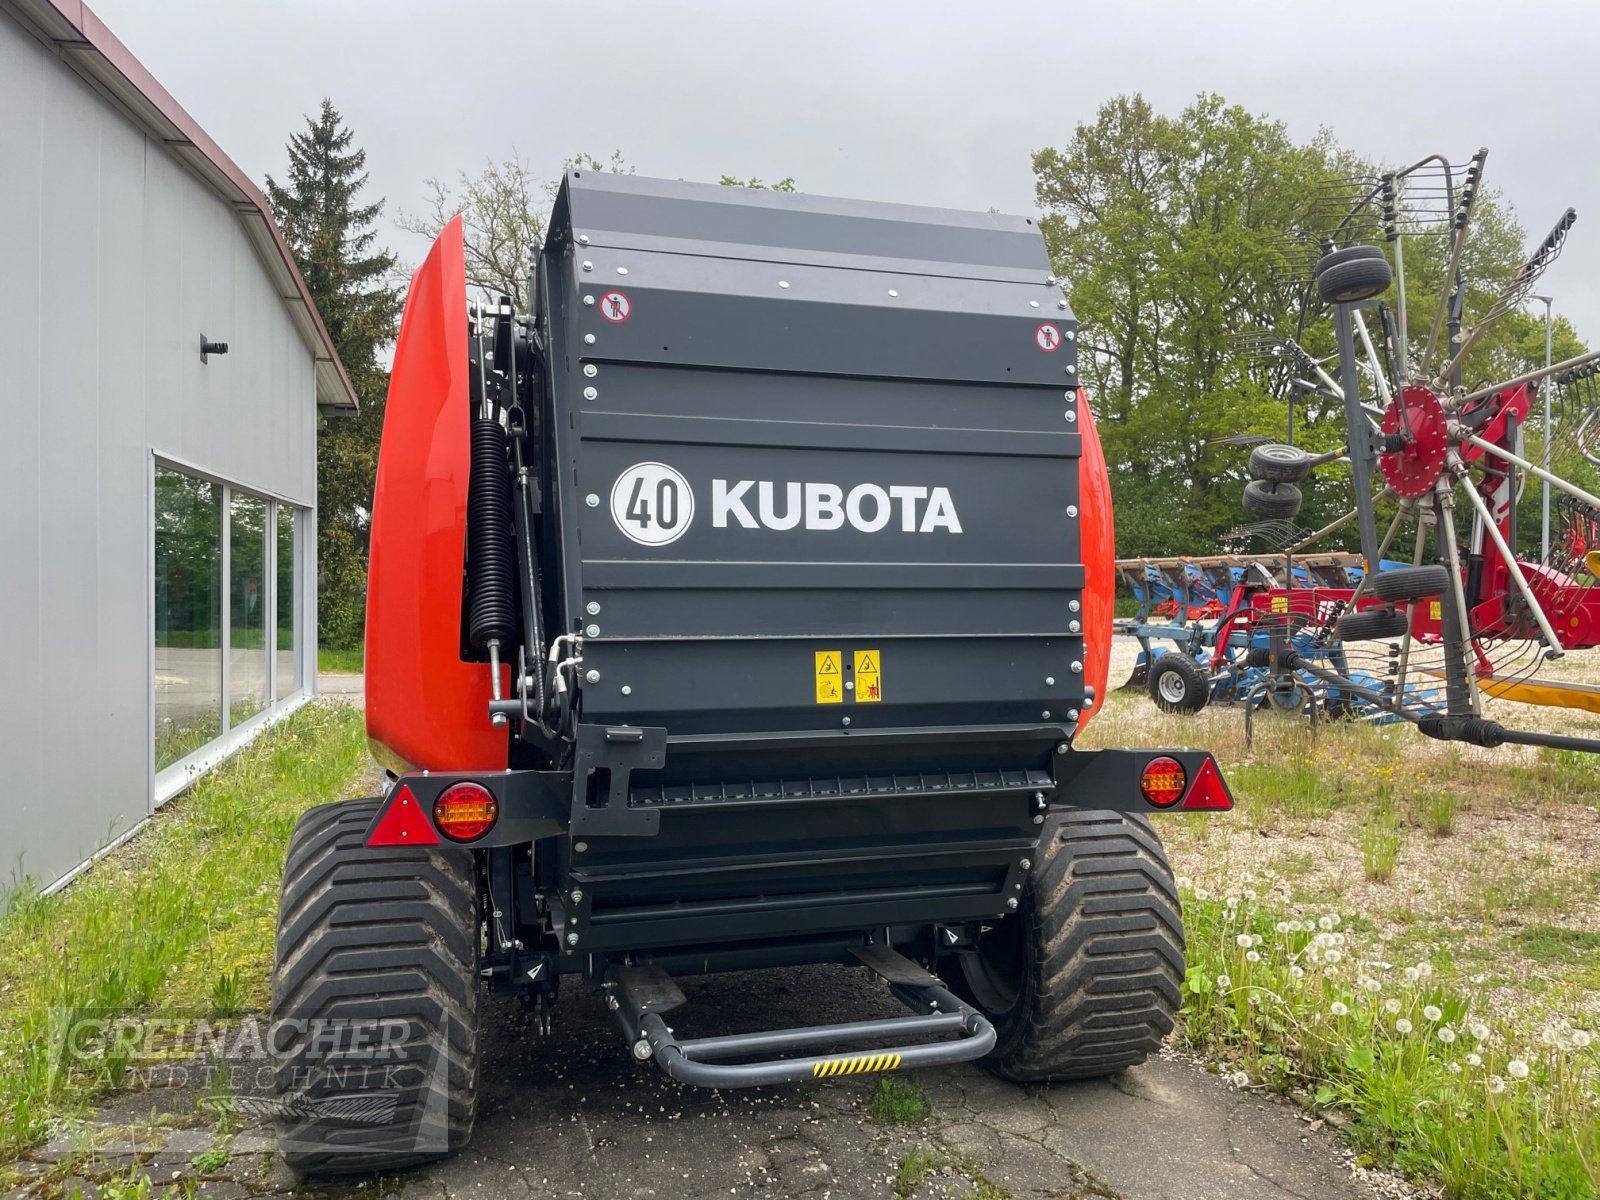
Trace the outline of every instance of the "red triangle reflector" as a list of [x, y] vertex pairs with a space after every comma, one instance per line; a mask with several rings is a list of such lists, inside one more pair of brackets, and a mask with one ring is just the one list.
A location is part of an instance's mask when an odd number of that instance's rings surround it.
[[1202, 763], [1179, 806], [1182, 810], [1229, 810], [1233, 808], [1233, 799], [1213, 759], [1208, 756]]
[[368, 836], [367, 846], [440, 845], [441, 840], [437, 832], [422, 812], [420, 805], [407, 785], [402, 783], [396, 789]]

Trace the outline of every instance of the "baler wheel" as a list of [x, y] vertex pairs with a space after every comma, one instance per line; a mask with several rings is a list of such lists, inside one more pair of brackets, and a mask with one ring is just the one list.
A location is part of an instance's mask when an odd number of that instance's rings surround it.
[[983, 1063], [1001, 1078], [1024, 1083], [1100, 1078], [1137, 1065], [1158, 1050], [1180, 1007], [1185, 964], [1181, 907], [1173, 874], [1158, 837], [1145, 817], [1106, 811], [1073, 811], [1051, 816], [1044, 827], [1019, 912], [987, 928], [975, 952], [963, 955], [947, 979], [995, 1023], [999, 1041]]
[[[280, 900], [272, 1000], [280, 1152], [298, 1174], [323, 1175], [387, 1171], [437, 1159], [467, 1144], [475, 1118], [479, 1049], [479, 920], [472, 860], [466, 851], [417, 848], [366, 848], [365, 833], [381, 802], [375, 797], [320, 806], [303, 813], [290, 840]], [[332, 1049], [313, 1045], [319, 1020], [321, 1029], [382, 1029], [361, 1044]], [[397, 1039], [379, 1057], [371, 1049], [383, 1036]]]

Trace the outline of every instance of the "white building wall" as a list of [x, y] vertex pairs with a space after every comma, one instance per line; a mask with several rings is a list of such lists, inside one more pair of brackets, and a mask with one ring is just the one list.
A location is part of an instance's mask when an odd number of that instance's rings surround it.
[[[231, 208], [7, 16], [0, 14], [0, 755], [5, 781], [0, 793], [0, 884], [23, 873], [43, 885], [57, 879], [152, 812], [152, 479], [156, 456], [269, 496], [314, 510], [316, 409], [312, 359]], [[200, 334], [230, 344], [228, 355], [199, 361]]]

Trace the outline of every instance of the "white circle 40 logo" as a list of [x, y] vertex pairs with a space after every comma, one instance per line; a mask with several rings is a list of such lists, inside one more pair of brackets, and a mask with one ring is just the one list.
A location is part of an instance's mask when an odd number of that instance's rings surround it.
[[676, 540], [686, 532], [694, 516], [694, 497], [686, 479], [674, 468], [658, 462], [645, 462], [630, 467], [619, 476], [611, 491], [610, 506], [614, 522], [624, 535], [637, 543], [654, 546], [666, 545]]

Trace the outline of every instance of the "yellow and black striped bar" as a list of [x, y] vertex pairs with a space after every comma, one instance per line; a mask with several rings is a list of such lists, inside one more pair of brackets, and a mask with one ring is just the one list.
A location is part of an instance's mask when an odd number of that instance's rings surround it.
[[820, 1078], [893, 1070], [899, 1068], [902, 1056], [898, 1053], [884, 1053], [819, 1060], [813, 1064], [813, 1076]]

